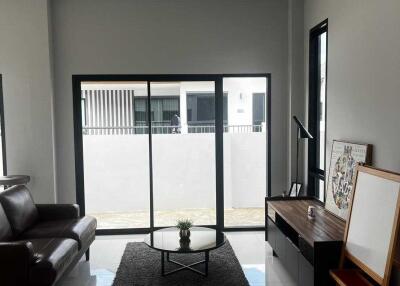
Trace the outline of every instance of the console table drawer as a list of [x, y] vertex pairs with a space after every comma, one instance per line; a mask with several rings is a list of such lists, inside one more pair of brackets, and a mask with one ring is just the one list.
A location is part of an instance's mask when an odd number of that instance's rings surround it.
[[274, 222], [276, 222], [276, 214], [275, 210], [270, 207], [267, 208], [268, 217]]
[[300, 255], [299, 256], [299, 279], [298, 284], [302, 286], [314, 286], [314, 269], [312, 265], [306, 260], [304, 256]]
[[305, 258], [306, 258], [311, 265], [314, 265], [314, 251], [313, 247], [308, 244], [300, 235], [298, 239], [299, 243], [299, 247], [300, 251]]
[[278, 230], [276, 226], [269, 217], [267, 220], [267, 240], [273, 250], [275, 251], [276, 247], [276, 238], [277, 234], [276, 233]]
[[298, 283], [299, 273], [299, 256], [301, 256], [299, 249], [296, 247], [290, 239], [286, 237], [285, 244], [285, 256], [286, 260], [284, 264], [286, 268], [296, 283]]

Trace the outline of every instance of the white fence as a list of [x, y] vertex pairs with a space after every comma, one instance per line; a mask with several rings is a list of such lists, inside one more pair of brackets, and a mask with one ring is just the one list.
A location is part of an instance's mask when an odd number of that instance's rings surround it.
[[[130, 136], [116, 135], [92, 135], [83, 137], [86, 213], [111, 212], [125, 212], [149, 209], [149, 162], [148, 135], [134, 135]], [[215, 134], [209, 133], [194, 133], [190, 134], [173, 134], [153, 135], [153, 174], [154, 206], [156, 210], [208, 208], [215, 208]], [[236, 208], [263, 207], [266, 190], [266, 134], [262, 132], [251, 133], [224, 133], [224, 164], [225, 208]]]

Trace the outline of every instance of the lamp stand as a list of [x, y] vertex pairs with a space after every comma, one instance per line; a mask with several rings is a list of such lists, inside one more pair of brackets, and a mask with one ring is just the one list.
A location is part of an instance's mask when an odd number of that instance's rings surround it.
[[295, 186], [296, 198], [298, 195], [298, 189], [297, 191], [298, 185], [298, 176], [299, 154], [299, 144], [300, 134], [300, 130], [301, 129], [297, 128], [297, 136], [296, 157], [296, 177]]

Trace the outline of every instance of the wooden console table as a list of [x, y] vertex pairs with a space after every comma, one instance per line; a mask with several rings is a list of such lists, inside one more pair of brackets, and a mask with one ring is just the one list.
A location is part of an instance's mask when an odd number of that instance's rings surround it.
[[[279, 258], [290, 274], [298, 284], [303, 286], [316, 285], [335, 285], [329, 275], [329, 269], [338, 269], [345, 227], [345, 222], [330, 213], [324, 209], [320, 202], [312, 198], [273, 197], [275, 198], [266, 198], [266, 240], [270, 243], [275, 255]], [[307, 214], [308, 206], [314, 206], [316, 211], [316, 215], [315, 219], [309, 219]]]

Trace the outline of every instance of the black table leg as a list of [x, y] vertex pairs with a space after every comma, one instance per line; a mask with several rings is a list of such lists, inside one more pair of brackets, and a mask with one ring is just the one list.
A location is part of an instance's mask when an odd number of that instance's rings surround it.
[[[205, 259], [197, 262], [192, 263], [188, 265], [179, 262], [174, 260], [170, 259], [170, 254], [169, 252], [161, 251], [161, 272], [162, 276], [166, 276], [184, 270], [188, 270], [194, 272], [203, 276], [208, 276], [208, 271], [209, 265], [208, 267], [209, 261], [209, 251], [205, 251]], [[168, 272], [165, 272], [165, 252], [167, 255], [167, 261], [180, 267]], [[202, 264], [203, 264], [205, 265], [205, 270], [206, 271], [202, 272], [192, 267]]]
[[161, 251], [161, 270], [162, 276], [165, 276], [165, 264], [164, 251]]
[[205, 254], [205, 276], [208, 276], [208, 271], [209, 255], [209, 251], [206, 251]]

